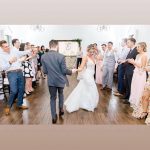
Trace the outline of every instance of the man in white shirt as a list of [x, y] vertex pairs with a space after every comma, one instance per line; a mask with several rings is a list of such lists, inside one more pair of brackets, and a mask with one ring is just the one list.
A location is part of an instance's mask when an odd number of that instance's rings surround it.
[[102, 44], [101, 46], [102, 50], [102, 55], [104, 55], [107, 50], [107, 45], [106, 44]]
[[1, 41], [0, 42], [0, 46], [2, 50], [0, 53], [1, 63], [1, 70], [3, 70], [7, 73], [8, 81], [9, 79], [10, 90], [10, 94], [8, 102], [7, 107], [5, 110], [5, 114], [8, 115], [10, 114], [10, 110], [17, 95], [18, 102], [17, 100], [17, 107], [20, 109], [29, 109], [27, 108], [29, 107], [21, 105], [23, 104], [24, 86], [24, 79], [21, 64], [22, 60], [21, 57], [25, 55], [30, 53], [32, 51], [19, 51], [20, 43], [18, 39], [13, 39], [12, 42], [13, 47], [11, 50], [7, 42], [3, 40]]
[[128, 54], [130, 49], [128, 48], [127, 47], [127, 40], [128, 39], [124, 38], [121, 43], [122, 49], [118, 52], [117, 57], [118, 61], [117, 59], [118, 67], [118, 87], [117, 91], [114, 92], [114, 95], [117, 96], [123, 96], [123, 95], [125, 91], [124, 79], [125, 73], [125, 67], [124, 63]]

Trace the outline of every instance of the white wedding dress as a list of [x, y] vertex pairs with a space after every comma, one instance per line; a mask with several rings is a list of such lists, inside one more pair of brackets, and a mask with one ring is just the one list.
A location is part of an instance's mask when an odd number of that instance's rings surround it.
[[72, 112], [79, 110], [80, 108], [83, 109], [93, 112], [96, 107], [97, 107], [99, 100], [99, 95], [96, 84], [94, 80], [95, 65], [93, 61], [89, 58], [88, 59], [86, 64], [86, 68], [82, 76], [82, 78], [79, 82], [78, 84], [73, 91], [68, 97], [64, 104], [66, 107], [67, 112], [71, 113]]

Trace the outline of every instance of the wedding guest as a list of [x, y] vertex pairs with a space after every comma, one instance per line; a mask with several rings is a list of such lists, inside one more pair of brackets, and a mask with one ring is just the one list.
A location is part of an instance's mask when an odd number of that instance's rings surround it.
[[[142, 110], [138, 112], [140, 112], [140, 116], [139, 119], [141, 119], [146, 118], [145, 123], [149, 125], [150, 123], [150, 75], [149, 78], [148, 78], [145, 86], [144, 91], [141, 102], [142, 106], [141, 104], [141, 109], [139, 110]], [[144, 71], [150, 72], [150, 66], [143, 69], [146, 70]]]
[[0, 57], [2, 60], [2, 65], [1, 63], [2, 70], [4, 70], [6, 71], [9, 82], [10, 88], [10, 93], [9, 98], [6, 109], [5, 110], [5, 114], [8, 115], [10, 114], [10, 110], [17, 95], [18, 100], [17, 103], [17, 107], [21, 109], [28, 109], [28, 107], [23, 105], [24, 86], [24, 79], [22, 70], [20, 57], [24, 56], [25, 55], [30, 53], [30, 51], [19, 51], [20, 43], [18, 39], [13, 39], [12, 42], [13, 47], [11, 50], [8, 44], [5, 40], [0, 41], [0, 47], [2, 48], [2, 52], [0, 53]]
[[[0, 61], [0, 103], [1, 105], [1, 101], [2, 101], [4, 97], [3, 90], [3, 83], [2, 80], [3, 82], [2, 74], [2, 70], [3, 72], [1, 65], [1, 58]], [[1, 50], [0, 49], [0, 51], [1, 51]]]
[[46, 48], [45, 52], [49, 52], [49, 50], [50, 49]]
[[102, 70], [103, 60], [103, 56], [101, 52], [102, 51], [98, 51], [99, 53], [98, 54], [100, 57], [100, 59], [96, 59], [96, 83], [100, 85], [102, 85]]
[[46, 50], [44, 45], [41, 46], [41, 51], [42, 51], [44, 55], [45, 51]]
[[31, 48], [32, 50], [35, 46], [36, 45], [31, 44]]
[[113, 82], [113, 77], [115, 66], [116, 61], [115, 58], [115, 51], [113, 49], [113, 42], [108, 42], [108, 48], [105, 53], [103, 61], [103, 65], [102, 70], [103, 70], [102, 81], [102, 89], [101, 87], [102, 90], [109, 89], [107, 90], [112, 90]]
[[[22, 64], [24, 69], [23, 73], [24, 71], [25, 83], [25, 93], [28, 95], [32, 94], [30, 93], [34, 91], [32, 87], [32, 80], [33, 76], [32, 65], [32, 55], [28, 56], [30, 55], [26, 55], [26, 59]], [[24, 43], [26, 44], [22, 43], [20, 49], [21, 51], [25, 51], [30, 50], [31, 52], [31, 44], [28, 42]]]
[[43, 49], [43, 46], [41, 46], [41, 49], [38, 45], [37, 47], [38, 51], [38, 77], [40, 80], [41, 75], [44, 80], [45, 78], [45, 76], [41, 68], [42, 67], [41, 58], [44, 53], [45, 53]]
[[148, 57], [146, 52], [147, 46], [145, 42], [139, 42], [137, 46], [137, 50], [139, 54], [137, 55], [135, 60], [133, 59], [128, 59], [128, 62], [134, 65], [135, 67], [132, 79], [131, 88], [131, 93], [129, 101], [131, 105], [131, 106], [133, 109], [133, 114], [132, 114], [135, 118], [137, 115], [137, 111], [139, 107], [140, 102], [144, 89], [144, 87], [146, 83], [146, 70], [145, 72], [143, 68], [145, 68], [147, 64], [148, 60]]
[[100, 85], [102, 85], [102, 75], [103, 71], [102, 70], [103, 62], [103, 58], [105, 53], [107, 49], [107, 45], [105, 44], [103, 44], [101, 45], [102, 51], [99, 51], [100, 58], [98, 60], [97, 58], [96, 65], [96, 83]]
[[[145, 122], [146, 124], [150, 124], [150, 75], [144, 87], [144, 91], [141, 98], [140, 97], [140, 101], [138, 109], [136, 111], [136, 115], [133, 116], [136, 117], [138, 119], [146, 119]], [[150, 67], [146, 67], [145, 66], [144, 71], [150, 71]]]
[[[98, 46], [97, 48], [97, 43], [96, 43], [92, 44], [92, 45], [95, 51], [95, 55], [98, 55], [99, 53]], [[95, 68], [94, 79], [96, 79], [96, 65], [95, 63]]]
[[77, 54], [77, 68], [76, 66], [77, 70], [79, 66], [80, 66], [82, 62], [83, 53], [81, 49], [81, 46], [80, 49], [78, 53]]
[[106, 44], [102, 44], [101, 46], [102, 50], [102, 55], [104, 55], [104, 53], [105, 53], [107, 49], [107, 45]]
[[33, 88], [36, 87], [36, 83], [37, 77], [36, 79], [37, 73], [37, 67], [38, 61], [37, 60], [37, 56], [38, 50], [37, 52], [37, 47], [34, 47], [32, 50], [32, 62], [31, 63], [33, 76], [32, 81], [32, 86]]
[[[124, 101], [122, 102], [125, 104], [130, 104], [129, 101], [130, 94], [131, 90], [131, 84], [132, 80], [133, 72], [135, 68], [135, 66], [127, 61], [125, 63], [125, 84], [126, 82], [125, 88], [126, 94], [125, 92], [125, 97], [123, 97]], [[127, 60], [130, 59], [134, 59], [134, 61], [138, 53], [137, 50], [135, 43], [136, 45], [136, 40], [133, 38], [129, 38], [127, 41], [127, 46], [130, 50], [126, 58]]]
[[[148, 60], [148, 57], [146, 51], [147, 46], [145, 42], [140, 42], [139, 44], [138, 42], [137, 51], [140, 53], [136, 56], [136, 60], [132, 59], [128, 59], [128, 62], [134, 65], [135, 67], [132, 79], [131, 88], [131, 95], [129, 100], [131, 104], [132, 106], [133, 104], [133, 107], [138, 105], [139, 101], [139, 99], [140, 99], [144, 89], [144, 86], [146, 82], [146, 71], [143, 70], [147, 64]], [[138, 93], [139, 88], [140, 90]]]
[[117, 53], [118, 61], [117, 59], [118, 67], [118, 86], [117, 91], [114, 92], [114, 95], [117, 96], [123, 96], [123, 95], [125, 91], [125, 86], [124, 82], [126, 81], [124, 81], [125, 77], [125, 67], [124, 63], [129, 52], [129, 48], [127, 48], [127, 39], [125, 38], [124, 40], [123, 38], [121, 43], [122, 49]]

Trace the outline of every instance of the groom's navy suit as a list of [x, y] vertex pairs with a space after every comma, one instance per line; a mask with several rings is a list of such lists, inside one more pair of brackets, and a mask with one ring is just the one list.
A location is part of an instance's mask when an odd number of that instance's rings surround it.
[[48, 79], [48, 83], [50, 95], [51, 102], [50, 100], [51, 110], [52, 118], [55, 119], [56, 115], [56, 104], [57, 92], [58, 90], [59, 100], [59, 108], [60, 110], [63, 109], [63, 100], [64, 102], [63, 90], [65, 86], [65, 85], [68, 81], [66, 75], [71, 75], [72, 73], [72, 71], [67, 69], [65, 61], [65, 56], [55, 51], [51, 50], [50, 52], [44, 54], [41, 59], [43, 70], [44, 73], [47, 74]]

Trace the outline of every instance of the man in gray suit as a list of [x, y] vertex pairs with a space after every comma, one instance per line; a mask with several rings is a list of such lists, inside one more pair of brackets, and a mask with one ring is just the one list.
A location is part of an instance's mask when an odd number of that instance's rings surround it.
[[52, 119], [52, 123], [55, 124], [57, 121], [56, 104], [57, 92], [58, 90], [59, 102], [59, 114], [60, 116], [64, 115], [63, 106], [64, 99], [63, 90], [68, 80], [67, 79], [66, 75], [71, 75], [77, 71], [76, 69], [72, 69], [72, 70], [67, 69], [65, 61], [65, 56], [57, 52], [59, 48], [58, 45], [58, 41], [54, 40], [51, 40], [49, 43], [50, 50], [49, 52], [44, 54], [41, 59], [43, 70], [44, 73], [47, 74], [48, 79], [48, 83], [50, 95], [50, 102]]

